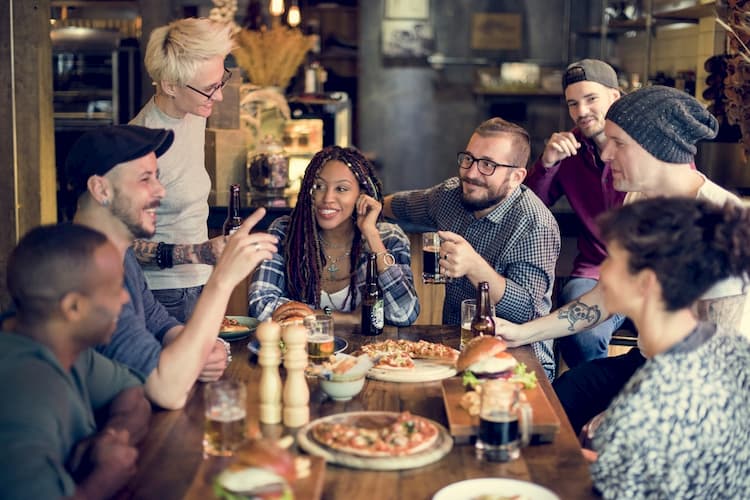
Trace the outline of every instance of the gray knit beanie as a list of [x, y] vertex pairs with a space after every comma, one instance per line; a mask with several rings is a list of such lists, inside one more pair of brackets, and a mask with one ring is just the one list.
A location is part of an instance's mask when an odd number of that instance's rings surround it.
[[714, 138], [718, 131], [718, 121], [696, 99], [683, 91], [663, 86], [652, 86], [640, 89], [622, 97], [613, 103], [606, 114], [606, 118], [617, 125], [655, 158], [668, 163], [683, 164], [692, 162], [697, 151], [696, 141]]

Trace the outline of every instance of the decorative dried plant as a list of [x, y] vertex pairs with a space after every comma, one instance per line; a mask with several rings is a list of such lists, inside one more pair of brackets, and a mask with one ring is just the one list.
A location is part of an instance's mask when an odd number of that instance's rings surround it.
[[729, 124], [739, 124], [742, 135], [741, 141], [743, 145], [746, 157], [750, 157], [750, 48], [750, 0], [727, 0], [727, 22], [717, 19], [718, 23], [729, 33], [729, 57], [727, 63], [727, 74], [724, 80], [725, 105]]
[[251, 83], [260, 86], [275, 86], [285, 89], [303, 61], [306, 54], [313, 46], [315, 37], [302, 34], [300, 30], [278, 25], [268, 29], [264, 27], [257, 31], [244, 29], [239, 30], [236, 35], [237, 47], [232, 53], [240, 67], [246, 71]]

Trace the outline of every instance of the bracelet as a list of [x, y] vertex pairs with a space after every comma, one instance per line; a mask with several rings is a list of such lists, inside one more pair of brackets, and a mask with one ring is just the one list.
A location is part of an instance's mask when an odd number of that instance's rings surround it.
[[216, 340], [222, 344], [226, 352], [227, 357], [227, 361], [226, 362], [228, 366], [232, 361], [231, 346], [227, 341], [221, 338], [217, 337]]
[[173, 254], [174, 244], [168, 244], [163, 242], [159, 242], [156, 249], [156, 253], [155, 258], [157, 266], [161, 269], [169, 268], [173, 267]]
[[333, 311], [332, 307], [328, 306], [326, 306], [322, 309], [325, 315], [330, 317], [333, 313]]
[[390, 252], [386, 251], [382, 252], [380, 252], [376, 254], [376, 259], [383, 255], [383, 261], [387, 269], [388, 268], [392, 266], [396, 264], [395, 258]]

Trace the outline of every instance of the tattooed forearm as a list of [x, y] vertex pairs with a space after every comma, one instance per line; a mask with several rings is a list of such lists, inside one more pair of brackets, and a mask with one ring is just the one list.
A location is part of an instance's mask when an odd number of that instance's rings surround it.
[[137, 259], [141, 264], [155, 264], [156, 260], [156, 251], [158, 242], [147, 240], [138, 239], [134, 241], [133, 249]]
[[217, 260], [216, 255], [215, 255], [210, 241], [206, 241], [206, 242], [199, 244], [194, 245], [194, 252], [197, 257], [199, 262], [204, 264], [215, 265]]
[[585, 330], [586, 327], [592, 327], [598, 324], [601, 318], [601, 311], [597, 305], [588, 305], [578, 300], [558, 310], [558, 319], [566, 319], [569, 323], [568, 330], [574, 332], [577, 330], [576, 325], [580, 322]]

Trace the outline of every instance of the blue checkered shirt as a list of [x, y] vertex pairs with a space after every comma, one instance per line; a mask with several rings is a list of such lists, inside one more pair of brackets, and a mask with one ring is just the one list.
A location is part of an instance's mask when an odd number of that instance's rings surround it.
[[[396, 193], [392, 200], [392, 211], [397, 219], [453, 232], [462, 236], [498, 273], [506, 278], [506, 291], [494, 309], [496, 316], [518, 323], [526, 322], [549, 313], [554, 282], [554, 271], [560, 248], [560, 232], [555, 218], [541, 200], [525, 186], [521, 185], [485, 217], [478, 219], [461, 204], [462, 193], [459, 179], [455, 176], [432, 188]], [[446, 294], [443, 309], [443, 324], [460, 325], [460, 305], [462, 300], [476, 296], [476, 289], [468, 278], [452, 279], [446, 286]], [[535, 353], [550, 378], [554, 375], [555, 367], [551, 340], [532, 344]]]
[[[420, 309], [417, 293], [414, 287], [411, 263], [410, 243], [408, 238], [398, 225], [387, 223], [377, 223], [381, 239], [387, 251], [393, 255], [395, 263], [379, 274], [378, 281], [383, 291], [384, 305], [384, 314], [386, 323], [397, 326], [408, 326], [417, 319]], [[278, 253], [270, 260], [266, 260], [256, 269], [248, 292], [249, 314], [261, 320], [269, 318], [278, 303], [300, 299], [296, 297], [290, 297], [286, 284], [284, 249], [280, 244]], [[347, 301], [350, 306], [347, 312], [355, 309], [360, 305], [366, 278], [367, 254], [370, 250], [365, 241], [356, 272], [355, 285], [358, 289], [357, 300], [353, 305]], [[280, 242], [284, 242], [289, 224], [289, 216], [282, 216], [275, 220], [268, 229], [269, 233], [277, 236]]]

